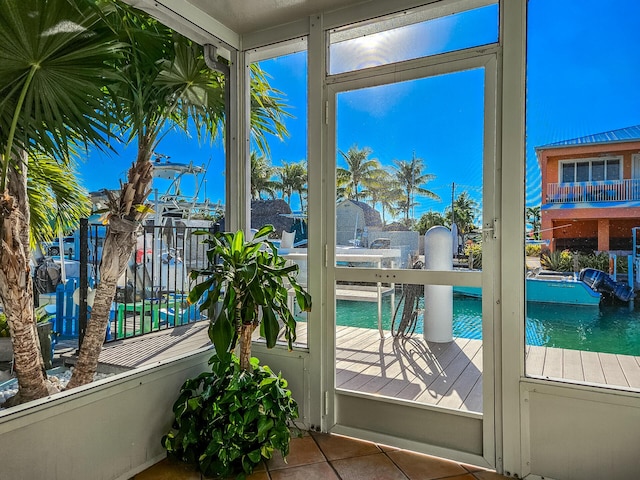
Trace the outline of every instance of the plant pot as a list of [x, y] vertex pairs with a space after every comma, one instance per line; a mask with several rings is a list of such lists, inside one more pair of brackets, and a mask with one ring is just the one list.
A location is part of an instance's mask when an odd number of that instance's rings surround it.
[[[52, 353], [51, 344], [52, 324], [49, 322], [37, 324], [38, 335], [43, 358], [46, 370], [52, 368]], [[11, 362], [13, 358], [13, 352], [11, 340], [9, 337], [0, 337], [0, 362]]]
[[39, 339], [40, 347], [44, 363], [45, 369], [52, 369], [52, 341], [51, 337], [52, 333], [52, 322], [45, 322], [43, 323], [37, 323], [37, 331]]
[[13, 353], [11, 339], [8, 337], [0, 337], [0, 362], [10, 362], [13, 357]]

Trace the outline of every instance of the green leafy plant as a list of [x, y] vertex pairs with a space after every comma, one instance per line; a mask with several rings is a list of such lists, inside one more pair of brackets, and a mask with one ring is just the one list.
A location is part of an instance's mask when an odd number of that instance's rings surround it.
[[10, 337], [10, 333], [8, 324], [6, 316], [4, 312], [0, 313], [0, 337]]
[[[200, 303], [202, 310], [207, 310], [210, 318], [209, 335], [216, 352], [210, 361], [211, 370], [185, 382], [174, 405], [175, 421], [172, 428], [161, 440], [168, 453], [187, 462], [194, 462], [205, 475], [229, 475], [237, 471], [239, 479], [250, 473], [261, 460], [271, 458], [274, 450], [280, 450], [284, 458], [289, 453], [290, 429], [298, 415], [297, 407], [285, 380], [271, 371], [268, 366], [260, 366], [257, 359], [251, 357], [251, 335], [259, 325], [268, 348], [274, 347], [282, 329], [290, 349], [295, 339], [295, 318], [288, 305], [289, 293], [293, 294], [302, 312], [311, 309], [311, 297], [297, 282], [298, 265], [287, 262], [268, 239], [274, 228], [269, 225], [259, 230], [251, 241], [245, 241], [243, 232], [207, 234], [208, 268], [191, 273], [194, 279], [204, 279], [193, 288], [189, 295], [190, 303]], [[231, 353], [239, 343], [240, 357]]]
[[474, 269], [482, 269], [482, 243], [472, 243], [466, 245], [464, 250], [464, 254], [468, 257], [472, 258], [472, 263], [471, 267]]
[[574, 270], [573, 260], [573, 256], [570, 251], [564, 250], [566, 251], [555, 251], [546, 253], [541, 256], [541, 266], [548, 270], [560, 272], [569, 272]]
[[275, 449], [279, 450], [285, 457], [289, 451], [290, 432], [288, 422], [298, 417], [298, 409], [285, 380], [279, 375], [275, 375], [268, 366], [260, 366], [256, 358], [251, 358], [252, 372], [240, 369], [238, 358], [233, 355], [231, 363], [215, 355], [210, 359], [211, 370], [185, 382], [174, 405], [175, 422], [172, 430], [161, 440], [168, 453], [190, 463], [197, 463], [201, 472], [207, 476], [226, 476], [240, 471], [237, 479], [251, 473], [260, 460], [271, 458]]
[[527, 244], [529, 245], [525, 245], [525, 255], [527, 256], [536, 257], [540, 257], [541, 255], [541, 245]]
[[240, 342], [240, 367], [244, 370], [250, 369], [251, 337], [254, 330], [259, 326], [269, 348], [275, 346], [282, 327], [290, 349], [295, 338], [295, 318], [289, 307], [288, 299], [290, 291], [294, 294], [301, 311], [309, 311], [311, 307], [311, 297], [298, 283], [296, 277], [299, 267], [278, 254], [277, 247], [267, 238], [274, 230], [273, 226], [268, 225], [261, 228], [251, 241], [245, 241], [243, 232], [206, 234], [210, 237], [203, 242], [209, 245], [207, 253], [209, 266], [205, 269], [192, 272], [192, 278], [197, 279], [204, 276], [205, 280], [195, 286], [191, 291], [188, 298], [191, 303], [201, 302], [201, 310], [208, 310], [211, 320], [209, 336], [219, 354], [232, 351]]

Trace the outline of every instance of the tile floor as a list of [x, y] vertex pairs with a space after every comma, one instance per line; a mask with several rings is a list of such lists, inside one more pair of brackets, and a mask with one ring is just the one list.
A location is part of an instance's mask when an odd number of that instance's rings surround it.
[[[247, 480], [441, 480], [503, 480], [507, 478], [494, 472], [469, 465], [461, 464], [439, 458], [336, 435], [316, 433], [305, 433], [303, 437], [291, 439], [290, 453], [286, 464], [279, 455], [257, 469]], [[200, 480], [205, 478], [192, 468], [181, 463], [166, 459], [135, 476], [130, 480]]]

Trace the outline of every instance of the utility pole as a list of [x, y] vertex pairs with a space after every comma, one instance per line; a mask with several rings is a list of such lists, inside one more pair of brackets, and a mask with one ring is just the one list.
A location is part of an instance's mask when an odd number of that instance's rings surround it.
[[452, 211], [452, 226], [455, 222], [455, 211], [454, 207], [455, 189], [455, 183], [452, 183], [451, 205]]

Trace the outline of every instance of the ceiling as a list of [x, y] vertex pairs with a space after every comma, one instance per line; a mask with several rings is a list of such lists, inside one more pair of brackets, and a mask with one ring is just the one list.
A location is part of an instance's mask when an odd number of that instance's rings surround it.
[[316, 13], [324, 12], [346, 7], [359, 3], [367, 3], [362, 0], [212, 0], [189, 0], [190, 3], [217, 20], [233, 31], [241, 35], [267, 29], [301, 19]]
[[[212, 37], [219, 39], [218, 47], [239, 49], [242, 36], [268, 30], [275, 27], [298, 21], [306, 21], [313, 14], [330, 12], [358, 5], [365, 5], [381, 1], [379, 0], [123, 0], [133, 6], [145, 11], [170, 27], [199, 43], [213, 43]], [[408, 0], [398, 0], [403, 3]]]

